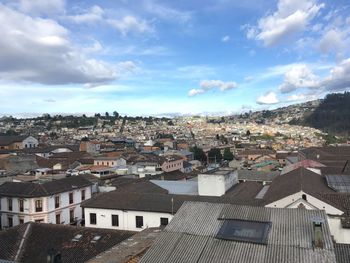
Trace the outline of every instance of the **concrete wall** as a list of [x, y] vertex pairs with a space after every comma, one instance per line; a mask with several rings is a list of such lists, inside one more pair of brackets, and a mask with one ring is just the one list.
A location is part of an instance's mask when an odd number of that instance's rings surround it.
[[[141, 231], [146, 228], [155, 227], [160, 227], [160, 218], [168, 218], [169, 223], [174, 216], [169, 213], [148, 212], [138, 211], [127, 211], [106, 209], [88, 208], [84, 208], [85, 218], [85, 227], [103, 228], [123, 230], [134, 231]], [[136, 228], [136, 216], [143, 216], [143, 228]], [[112, 215], [118, 215], [119, 223], [119, 227], [112, 226]], [[90, 224], [90, 213], [96, 213], [96, 224]]]
[[238, 176], [236, 171], [234, 171], [229, 174], [225, 175], [211, 174], [199, 174], [198, 177], [198, 191], [199, 195], [204, 196], [221, 196], [225, 194], [227, 190], [231, 188], [234, 184], [238, 183]]

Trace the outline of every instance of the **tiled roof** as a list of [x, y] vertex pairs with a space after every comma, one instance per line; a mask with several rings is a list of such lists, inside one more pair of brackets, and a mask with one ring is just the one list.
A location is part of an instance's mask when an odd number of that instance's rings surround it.
[[0, 136], [0, 146], [7, 146], [13, 143], [17, 142], [21, 142], [26, 138], [29, 136], [11, 136], [3, 135], [5, 136]]
[[43, 183], [44, 184], [25, 182], [6, 182], [0, 186], [0, 195], [4, 196], [15, 197], [22, 197], [27, 198], [36, 197], [47, 196], [58, 193], [64, 192], [71, 191], [77, 188], [80, 188], [92, 185], [92, 183], [86, 179], [80, 176], [74, 176], [68, 177], [63, 179], [55, 180]]
[[269, 189], [264, 198], [267, 203], [270, 203], [278, 200], [290, 195], [298, 192], [303, 191], [310, 194], [317, 193], [323, 193], [321, 194], [330, 193], [337, 193], [327, 186], [326, 179], [322, 176], [302, 167], [300, 167], [283, 175], [277, 176], [272, 182]]
[[135, 186], [133, 187], [135, 191], [134, 192], [128, 191], [122, 191], [118, 190], [102, 194], [86, 201], [82, 205], [83, 207], [109, 209], [156, 212], [175, 213], [185, 201], [198, 201], [218, 203], [227, 203], [251, 205], [259, 205], [263, 201], [254, 198], [263, 187], [262, 184], [251, 182], [244, 182], [246, 183], [241, 183], [234, 186], [224, 195], [220, 197], [187, 195], [181, 195], [158, 193], [145, 192]]
[[[45, 224], [40, 224], [31, 222], [0, 232], [0, 258], [8, 260], [13, 260], [17, 262], [32, 263], [46, 263], [48, 251], [52, 249], [57, 252], [61, 253], [62, 262], [73, 263], [85, 262], [93, 257], [117, 244], [133, 235], [135, 232], [125, 231], [121, 231], [76, 227], [63, 225]], [[83, 235], [79, 241], [71, 241], [78, 234]], [[97, 242], [91, 242], [95, 236], [102, 236]]]

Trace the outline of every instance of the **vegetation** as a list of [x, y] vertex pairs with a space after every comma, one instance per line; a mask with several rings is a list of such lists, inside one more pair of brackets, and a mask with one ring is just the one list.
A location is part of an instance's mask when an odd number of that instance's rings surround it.
[[344, 143], [347, 141], [344, 138], [336, 136], [332, 134], [322, 134], [316, 133], [316, 136], [322, 137], [323, 140], [325, 140], [325, 144], [328, 145], [340, 143]]
[[325, 98], [315, 110], [312, 114], [305, 118], [303, 124], [316, 128], [323, 130], [324, 132], [331, 133], [340, 134], [348, 136], [350, 129], [350, 92], [341, 93], [328, 94]]
[[208, 157], [210, 162], [213, 163], [217, 163], [222, 162], [220, 161], [224, 158], [223, 157], [221, 153], [220, 149], [214, 148], [212, 148], [208, 153]]
[[223, 156], [223, 159], [228, 161], [232, 161], [234, 159], [234, 155], [233, 154], [230, 150], [229, 148], [225, 148]]
[[203, 149], [200, 148], [196, 146], [190, 148], [190, 151], [193, 152], [194, 156], [194, 159], [202, 162], [206, 163], [207, 159], [207, 157], [203, 150]]

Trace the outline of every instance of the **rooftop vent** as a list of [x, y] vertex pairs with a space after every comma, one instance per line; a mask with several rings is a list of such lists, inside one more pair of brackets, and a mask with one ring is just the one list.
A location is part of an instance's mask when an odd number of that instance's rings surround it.
[[97, 235], [98, 236], [94, 236], [94, 237], [91, 241], [91, 243], [95, 243], [101, 239], [101, 236]]
[[73, 242], [77, 242], [80, 241], [83, 235], [81, 234], [77, 234], [77, 236], [76, 234], [72, 240]]

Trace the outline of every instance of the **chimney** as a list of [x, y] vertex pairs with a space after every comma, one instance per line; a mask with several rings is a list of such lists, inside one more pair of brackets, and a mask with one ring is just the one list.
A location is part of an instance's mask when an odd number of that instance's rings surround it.
[[323, 234], [322, 229], [324, 223], [324, 219], [320, 218], [313, 218], [313, 220], [314, 238], [313, 243], [314, 241], [314, 247], [317, 248], [323, 249], [324, 247], [324, 238]]

